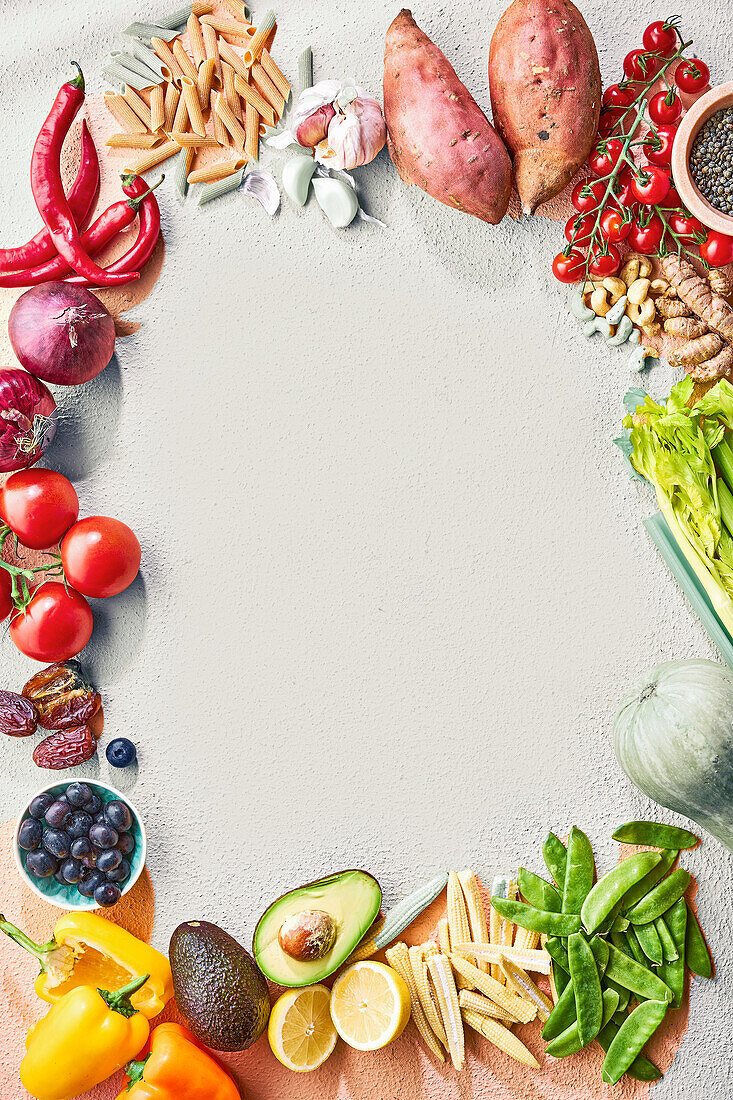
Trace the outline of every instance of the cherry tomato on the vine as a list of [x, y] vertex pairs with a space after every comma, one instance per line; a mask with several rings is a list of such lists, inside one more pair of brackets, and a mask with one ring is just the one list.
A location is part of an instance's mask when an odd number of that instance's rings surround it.
[[10, 635], [17, 648], [28, 657], [48, 664], [67, 660], [77, 655], [88, 643], [93, 627], [92, 612], [85, 598], [74, 589], [56, 581], [50, 581], [37, 586], [32, 590], [31, 599], [24, 612], [17, 613], [11, 620], [9, 629]]
[[702, 259], [712, 267], [721, 267], [733, 262], [733, 237], [716, 231], [709, 231], [706, 240], [699, 245], [699, 253]]
[[646, 83], [652, 80], [660, 70], [663, 63], [661, 59], [652, 55], [645, 49], [636, 49], [629, 52], [623, 62], [624, 73], [629, 80]]
[[627, 237], [631, 229], [631, 218], [625, 217], [623, 212], [613, 207], [608, 207], [601, 216], [600, 223], [600, 230], [603, 237], [607, 242], [614, 244], [618, 243]]
[[598, 130], [598, 140], [602, 140], [610, 137], [616, 127], [619, 117], [619, 112], [615, 109], [602, 108], [599, 119]]
[[603, 93], [602, 98], [602, 105], [608, 107], [625, 109], [633, 103], [635, 97], [631, 89], [626, 85], [622, 83], [617, 83], [608, 86]]
[[613, 171], [621, 156], [625, 143], [619, 138], [609, 138], [599, 142], [592, 153], [588, 162], [591, 169], [597, 176], [606, 176]]
[[679, 120], [682, 108], [681, 101], [672, 88], [655, 93], [649, 100], [648, 105], [649, 117], [655, 125], [673, 125]]
[[596, 248], [592, 251], [590, 261], [588, 267], [589, 273], [596, 278], [602, 278], [614, 275], [618, 272], [621, 262], [621, 257], [617, 248], [612, 244], [608, 244], [603, 250]]
[[672, 155], [672, 148], [677, 132], [677, 127], [673, 125], [662, 124], [657, 126], [656, 134], [650, 133], [645, 139], [643, 145], [644, 154], [651, 164], [665, 168], [670, 167]]
[[19, 471], [10, 475], [0, 490], [0, 517], [8, 525], [24, 546], [33, 549], [48, 549], [56, 545], [78, 517], [79, 503], [77, 495], [71, 482], [61, 474], [45, 468], [36, 468]]
[[662, 204], [659, 204], [668, 209], [674, 209], [682, 207], [682, 201], [674, 185], [672, 177], [668, 174], [669, 189]]
[[686, 243], [692, 243], [695, 239], [695, 234], [703, 232], [703, 226], [699, 220], [685, 211], [673, 211], [666, 217], [671, 230]]
[[137, 576], [141, 560], [141, 550], [139, 542], [133, 531], [125, 524], [117, 519], [99, 516], [86, 517], [74, 525], [66, 534], [61, 544], [61, 557], [67, 581], [85, 596], [93, 598], [107, 598], [118, 594], [127, 588]]
[[645, 50], [655, 52], [666, 58], [671, 56], [677, 48], [679, 40], [678, 35], [673, 22], [664, 20], [656, 20], [647, 26], [643, 34], [642, 40]]
[[655, 214], [647, 221], [640, 222], [636, 218], [632, 224], [630, 232], [626, 240], [631, 250], [645, 254], [651, 254], [657, 251], [664, 235], [664, 226], [659, 216]]
[[697, 58], [690, 58], [683, 61], [677, 68], [675, 72], [675, 81], [679, 89], [687, 94], [697, 94], [706, 89], [709, 83], [710, 75], [708, 66], [701, 60]]
[[12, 597], [12, 580], [10, 574], [5, 570], [0, 570], [0, 622], [4, 621], [10, 614], [13, 608]]
[[580, 180], [573, 189], [571, 199], [573, 207], [580, 213], [586, 213], [597, 209], [605, 194], [606, 185], [603, 181]]
[[575, 246], [582, 247], [589, 244], [595, 223], [595, 217], [589, 213], [584, 215], [579, 214], [575, 214], [570, 217], [566, 223], [564, 232], [567, 240]]
[[614, 182], [613, 194], [618, 204], [622, 207], [626, 207], [634, 205], [636, 200], [631, 189], [631, 183], [632, 175], [630, 167], [625, 167], [616, 178]]
[[573, 283], [581, 279], [585, 270], [585, 258], [579, 251], [571, 250], [566, 254], [562, 252], [555, 256], [552, 265], [552, 272], [556, 279], [563, 283]]
[[634, 196], [641, 203], [647, 205], [660, 205], [669, 193], [669, 178], [664, 170], [660, 166], [648, 165], [637, 169], [631, 178], [631, 189]]

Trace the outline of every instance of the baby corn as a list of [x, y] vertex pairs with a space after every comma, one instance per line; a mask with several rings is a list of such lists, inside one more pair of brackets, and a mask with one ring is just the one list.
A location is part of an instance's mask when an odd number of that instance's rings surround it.
[[473, 943], [459, 943], [452, 941], [452, 950], [461, 955], [466, 955], [487, 960], [498, 965], [502, 956], [524, 970], [549, 975], [552, 961], [548, 953], [542, 950], [513, 947], [503, 947], [496, 945], [480, 945]]
[[406, 983], [409, 989], [413, 1021], [427, 1046], [441, 1062], [445, 1062], [445, 1057], [441, 1044], [433, 1030], [422, 1006], [410, 961], [408, 949], [404, 943], [399, 942], [385, 952], [385, 956], [388, 962], [400, 975]]
[[462, 1070], [465, 1059], [465, 1049], [464, 1032], [454, 975], [447, 957], [439, 952], [429, 954], [427, 961], [427, 966], [435, 987], [440, 1012], [443, 1022], [448, 1044], [448, 1050], [455, 1069]]
[[514, 1016], [482, 994], [464, 989], [459, 992], [459, 1007], [467, 1009], [503, 1021], [510, 1025], [518, 1022]]
[[[471, 933], [470, 938], [473, 943], [482, 944], [488, 944], [489, 940], [488, 927], [482, 899], [476, 875], [472, 869], [467, 869], [458, 873], [458, 879], [464, 896], [466, 909]], [[478, 963], [479, 968], [485, 972], [489, 972], [491, 966], [482, 958]]]
[[432, 1030], [440, 1042], [447, 1051], [448, 1047], [446, 1035], [431, 991], [427, 967], [421, 946], [409, 947], [408, 954], [410, 964], [421, 1005]]
[[500, 961], [500, 965], [506, 979], [507, 988], [512, 989], [520, 997], [527, 998], [536, 1008], [538, 1016], [544, 1025], [548, 1018], [553, 1006], [551, 1001], [539, 989], [525, 971], [503, 956]]
[[447, 918], [443, 918], [438, 922], [437, 931], [439, 945], [442, 952], [448, 955], [451, 951], [451, 946], [450, 931]]
[[465, 1022], [499, 1049], [521, 1063], [539, 1070], [539, 1063], [518, 1037], [501, 1024], [496, 1021], [469, 1010], [463, 1010], [463, 1018]]
[[383, 926], [385, 921], [383, 914], [375, 922], [367, 934], [357, 946], [347, 960], [348, 964], [367, 959], [376, 953], [377, 948], [375, 943], [375, 939]]
[[452, 953], [449, 957], [455, 971], [463, 977], [471, 988], [478, 990], [502, 1007], [519, 1021], [525, 1023], [530, 1021], [536, 1017], [537, 1013], [536, 1007], [525, 1000], [508, 991], [503, 985], [458, 955]]

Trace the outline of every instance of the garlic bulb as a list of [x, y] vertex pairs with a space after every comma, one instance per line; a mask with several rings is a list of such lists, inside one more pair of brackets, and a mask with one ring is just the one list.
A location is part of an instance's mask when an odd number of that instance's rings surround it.
[[375, 100], [362, 94], [358, 96], [337, 111], [328, 126], [327, 136], [315, 146], [315, 157], [320, 163], [338, 170], [349, 170], [372, 161], [386, 143], [386, 127], [380, 104]]

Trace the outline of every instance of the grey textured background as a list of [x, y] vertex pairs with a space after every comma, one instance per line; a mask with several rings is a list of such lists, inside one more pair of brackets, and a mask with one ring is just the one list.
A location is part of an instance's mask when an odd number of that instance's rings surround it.
[[[143, 541], [143, 578], [123, 597], [96, 608], [97, 628], [86, 656], [105, 698], [108, 735], [128, 735], [139, 745], [139, 775], [111, 774], [103, 757], [91, 772], [124, 784], [146, 818], [157, 901], [155, 943], [163, 949], [180, 920], [206, 916], [246, 941], [263, 906], [284, 889], [343, 866], [364, 866], [380, 877], [388, 903], [438, 868], [473, 864], [485, 876], [524, 863], [537, 870], [545, 831], [580, 824], [593, 838], [602, 868], [615, 858], [612, 826], [656, 811], [619, 773], [609, 742], [613, 713], [630, 682], [657, 660], [715, 654], [640, 525], [654, 507], [650, 492], [630, 481], [612, 444], [628, 384], [625, 357], [583, 340], [549, 271], [562, 227], [541, 218], [489, 227], [403, 187], [385, 154], [357, 175], [367, 208], [390, 226], [332, 230], [313, 203], [271, 219], [241, 194], [202, 208], [178, 205], [169, 179], [160, 193], [167, 253], [159, 286], [135, 312], [142, 331], [118, 344], [117, 359], [97, 381], [64, 397], [69, 420], [48, 461], [75, 479], [84, 512], [115, 514], [131, 523]], [[72, 56], [84, 65], [90, 89], [101, 90], [101, 60], [128, 21], [155, 16], [162, 6], [147, 0], [0, 0], [3, 29], [3, 171], [0, 177], [0, 240], [16, 241], [37, 227], [26, 172], [33, 137]], [[709, 839], [684, 862], [700, 878], [699, 911], [719, 966], [715, 984], [694, 984], [690, 1029], [659, 1097], [723, 1097], [731, 1094], [731, 857]], [[304, 45], [313, 44], [317, 77], [350, 76], [379, 93], [384, 32], [399, 5], [281, 1], [277, 58], [290, 73]], [[485, 106], [488, 41], [503, 4], [423, 1], [413, 11]], [[591, 0], [582, 5], [598, 42], [604, 82], [611, 81], [648, 20], [667, 14], [649, 3], [628, 9]], [[680, 10], [715, 78], [729, 78], [730, 38], [718, 7], [708, 0]], [[0, 809], [7, 818], [47, 779], [33, 766], [27, 743], [0, 745]], [[18, 688], [35, 666], [2, 641], [2, 687]], [[647, 375], [654, 394], [665, 394], [673, 377], [664, 365]], [[264, 162], [277, 170], [282, 155], [269, 151]]]

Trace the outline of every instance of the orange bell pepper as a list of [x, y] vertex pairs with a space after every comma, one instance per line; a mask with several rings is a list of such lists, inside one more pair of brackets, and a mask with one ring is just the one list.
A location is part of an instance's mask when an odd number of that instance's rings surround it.
[[231, 1076], [205, 1049], [187, 1028], [175, 1023], [163, 1023], [154, 1029], [150, 1038], [150, 1052], [145, 1059], [128, 1063], [125, 1070], [130, 1082], [119, 1095], [118, 1100], [240, 1100], [241, 1095], [238, 1087]]

